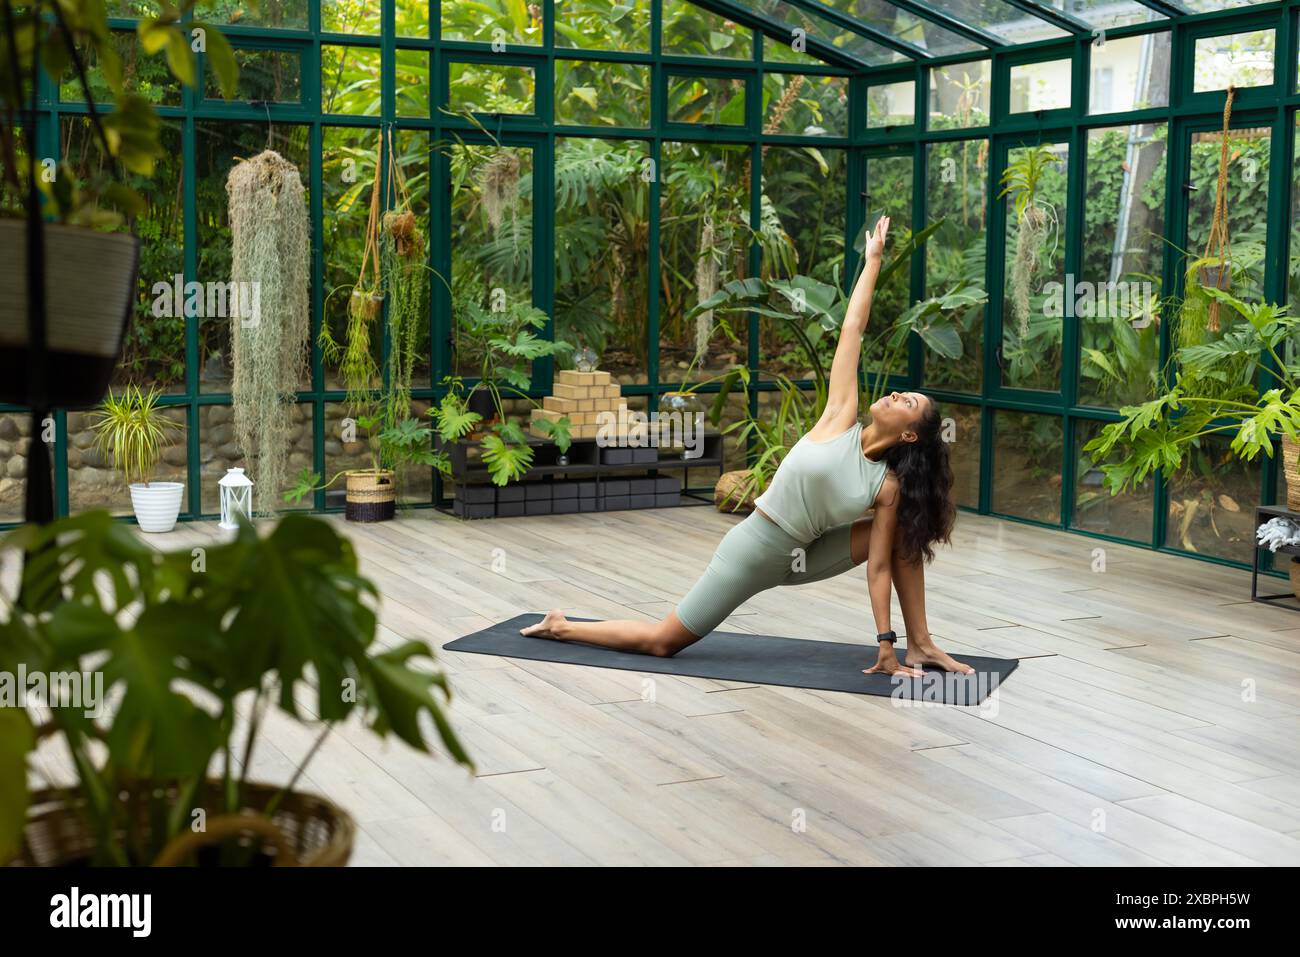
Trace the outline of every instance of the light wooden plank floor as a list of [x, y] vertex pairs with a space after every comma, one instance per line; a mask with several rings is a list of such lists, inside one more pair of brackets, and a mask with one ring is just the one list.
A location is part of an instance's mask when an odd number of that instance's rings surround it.
[[[900, 707], [887, 699], [445, 653], [439, 659], [455, 691], [450, 717], [478, 764], [474, 775], [348, 724], [330, 735], [303, 782], [351, 811], [360, 827], [355, 864], [501, 864], [1300, 865], [1300, 614], [1248, 602], [1249, 578], [1240, 571], [963, 513], [955, 540], [927, 572], [931, 631], [952, 652], [1021, 658], [1018, 672], [980, 708]], [[464, 522], [415, 511], [383, 525], [358, 526], [331, 519], [354, 540], [366, 573], [380, 585], [382, 640], [424, 639], [436, 646], [504, 618], [557, 605], [579, 616], [651, 618], [665, 614], [694, 582], [721, 536], [736, 520], [705, 507]], [[854, 572], [829, 582], [760, 594], [722, 626], [735, 631], [864, 643], [873, 631], [862, 575]], [[311, 728], [270, 720], [255, 776], [284, 781], [315, 738]], [[189, 548], [215, 539], [215, 526], [195, 524], [148, 540], [164, 548]]]

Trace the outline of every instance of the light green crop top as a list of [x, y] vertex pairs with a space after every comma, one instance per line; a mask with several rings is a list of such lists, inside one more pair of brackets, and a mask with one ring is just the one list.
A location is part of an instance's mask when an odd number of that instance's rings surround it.
[[768, 489], [754, 503], [779, 526], [801, 542], [811, 542], [832, 527], [848, 523], [863, 515], [873, 504], [888, 470], [885, 462], [869, 460], [861, 451], [862, 422], [858, 422], [847, 431], [831, 439], [817, 442], [801, 437], [783, 459]]

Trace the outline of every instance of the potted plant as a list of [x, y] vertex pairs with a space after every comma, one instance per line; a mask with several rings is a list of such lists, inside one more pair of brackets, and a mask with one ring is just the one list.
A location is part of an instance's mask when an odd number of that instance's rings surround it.
[[[231, 542], [207, 545], [204, 564], [198, 566], [190, 549], [161, 554], [101, 510], [39, 526], [27, 525], [0, 541], [0, 551], [22, 551], [26, 615], [0, 598], [0, 670], [79, 674], [91, 663], [104, 680], [100, 692], [42, 702], [41, 712], [0, 707], [0, 864], [15, 859], [28, 865], [339, 865], [346, 862], [355, 828], [346, 812], [325, 799], [299, 790], [302, 774], [334, 725], [358, 714], [381, 737], [395, 736], [418, 751], [431, 752], [421, 722], [427, 715], [444, 752], [460, 764], [471, 764], [442, 710], [450, 695], [443, 675], [426, 667], [433, 651], [422, 641], [387, 648], [377, 643], [376, 588], [361, 573], [353, 546], [324, 520], [304, 515], [288, 515], [263, 537], [245, 522]], [[259, 782], [250, 775], [266, 718], [274, 708], [284, 718], [312, 728], [315, 740], [286, 781]], [[74, 778], [33, 790], [29, 782], [44, 777], [35, 753], [39, 742], [55, 742], [70, 757]]]
[[440, 460], [430, 447], [432, 429], [410, 416], [385, 429], [381, 416], [377, 415], [357, 417], [356, 425], [366, 433], [371, 459], [370, 469], [343, 469], [325, 482], [321, 482], [321, 475], [305, 468], [294, 487], [284, 493], [284, 502], [298, 505], [307, 494], [332, 487], [340, 478], [344, 478], [346, 487], [345, 519], [357, 522], [373, 522], [391, 520], [395, 515], [397, 491], [397, 469], [407, 464], [435, 466]]
[[[440, 403], [429, 409], [441, 444], [436, 464], [445, 474], [452, 475], [452, 464], [445, 447], [474, 439], [477, 433], [482, 462], [490, 471], [494, 484], [501, 485], [522, 478], [532, 465], [535, 454], [521, 421], [505, 414], [503, 394], [537, 404], [527, 395], [531, 385], [531, 362], [538, 358], [567, 354], [573, 347], [563, 340], [546, 340], [536, 334], [547, 326], [547, 314], [527, 303], [515, 302], [499, 312], [489, 312], [473, 302], [467, 302], [458, 325], [458, 349], [477, 359], [481, 370], [478, 381], [467, 393], [461, 377], [451, 376], [442, 380], [448, 389]], [[553, 421], [537, 420], [536, 426], [548, 435], [563, 454], [571, 445], [568, 416]], [[483, 396], [483, 405], [475, 405], [475, 395]]]
[[159, 404], [160, 393], [155, 388], [146, 393], [132, 384], [120, 396], [111, 392], [98, 409], [90, 413], [89, 417], [99, 451], [126, 478], [137, 523], [142, 531], [153, 533], [169, 532], [174, 528], [181, 505], [184, 483], [151, 481], [165, 445], [169, 444], [168, 433], [179, 430], [178, 424], [166, 416]]
[[[26, 219], [0, 218], [0, 247], [11, 253], [0, 258], [0, 287], [7, 291], [0, 309], [0, 402], [77, 408], [93, 405], [103, 396], [117, 362], [136, 292], [139, 240], [120, 230], [143, 203], [125, 183], [128, 175], [150, 176], [161, 150], [158, 116], [146, 98], [126, 91], [121, 59], [108, 24], [104, 4], [95, 0], [0, 0], [0, 187], [21, 199]], [[37, 62], [56, 73], [55, 82], [70, 74], [81, 88], [99, 147], [116, 171], [84, 180], [65, 161], [51, 177], [30, 159], [37, 156]], [[221, 32], [201, 20], [189, 20], [197, 0], [181, 0], [138, 24], [139, 43], [147, 54], [166, 49], [169, 68], [182, 83], [195, 85], [197, 59], [191, 47], [191, 29], [206, 32], [206, 53], [225, 96], [233, 96], [238, 72], [234, 55]], [[29, 308], [39, 312], [44, 326], [43, 381], [32, 375]], [[112, 93], [113, 109], [98, 107], [91, 93], [86, 58], [93, 57]], [[43, 268], [28, 259], [29, 250], [43, 257]], [[39, 278], [44, 288], [38, 295], [30, 288]], [[78, 281], [64, 281], [73, 269]]]
[[[1274, 439], [1281, 441], [1289, 508], [1300, 511], [1300, 474], [1296, 473], [1300, 452], [1300, 366], [1286, 347], [1300, 340], [1300, 318], [1288, 314], [1287, 306], [1246, 302], [1219, 288], [1202, 286], [1201, 293], [1238, 318], [1213, 338], [1193, 336], [1193, 344], [1178, 347], [1170, 374], [1172, 385], [1152, 400], [1120, 409], [1121, 420], [1106, 425], [1085, 447], [1105, 473], [1107, 487], [1114, 496], [1134, 486], [1158, 470], [1167, 477], [1180, 470], [1188, 456], [1204, 452], [1208, 436], [1231, 436], [1230, 453], [1246, 461], [1254, 460], [1261, 451], [1272, 457]], [[1225, 494], [1216, 501], [1226, 509], [1234, 512], [1240, 507]], [[1183, 514], [1183, 537], [1197, 508], [1189, 506]], [[1183, 342], [1188, 334], [1176, 329], [1176, 342]]]

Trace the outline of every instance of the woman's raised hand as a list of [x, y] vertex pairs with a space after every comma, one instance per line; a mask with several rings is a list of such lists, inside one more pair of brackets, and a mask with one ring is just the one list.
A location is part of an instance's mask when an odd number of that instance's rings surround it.
[[866, 254], [868, 258], [880, 259], [882, 257], [888, 233], [891, 218], [882, 215], [878, 220], [872, 235], [868, 240], [866, 246]]

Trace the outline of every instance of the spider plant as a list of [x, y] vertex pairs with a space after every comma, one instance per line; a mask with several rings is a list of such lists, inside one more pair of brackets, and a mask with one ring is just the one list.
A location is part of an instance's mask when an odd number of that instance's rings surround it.
[[161, 392], [153, 387], [146, 394], [137, 385], [130, 385], [119, 395], [111, 391], [98, 410], [90, 413], [92, 429], [95, 433], [98, 450], [125, 476], [128, 485], [138, 483], [148, 486], [161, 456], [163, 447], [168, 444], [168, 433], [179, 429], [179, 425], [164, 415], [159, 403]]

